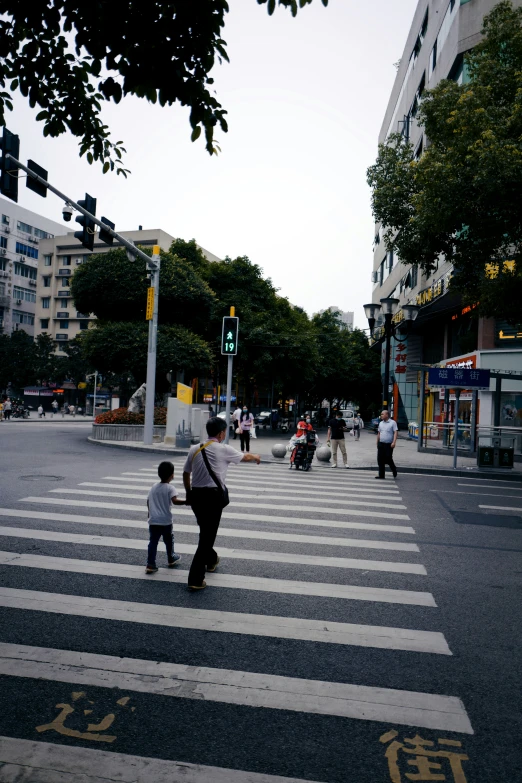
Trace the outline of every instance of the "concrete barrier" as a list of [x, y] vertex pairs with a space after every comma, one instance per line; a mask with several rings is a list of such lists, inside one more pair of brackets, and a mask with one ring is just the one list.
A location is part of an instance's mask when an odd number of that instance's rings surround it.
[[[93, 424], [91, 437], [95, 440], [120, 441], [143, 441], [144, 435], [144, 425], [112, 424]], [[166, 425], [155, 425], [153, 431], [153, 438], [155, 442], [163, 442], [166, 430]]]

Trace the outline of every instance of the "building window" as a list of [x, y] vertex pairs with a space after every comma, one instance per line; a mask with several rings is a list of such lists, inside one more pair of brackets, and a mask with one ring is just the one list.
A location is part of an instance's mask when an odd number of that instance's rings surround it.
[[79, 323], [79, 329], [82, 330], [87, 330], [89, 327], [89, 321], [87, 320], [81, 320]]
[[392, 273], [391, 272], [393, 268], [394, 260], [394, 255], [393, 250], [389, 250], [387, 255], [388, 261], [388, 273]]
[[0, 282], [0, 295], [5, 295], [5, 284], [4, 282]]
[[27, 289], [20, 286], [13, 286], [13, 298], [22, 300], [30, 302], [36, 302], [36, 292], [30, 289]]
[[6, 249], [7, 247], [7, 237], [3, 236], [1, 236], [0, 239], [0, 248], [2, 248]]
[[436, 40], [431, 53], [429, 66], [428, 79], [430, 79], [435, 69], [437, 62], [437, 40]]
[[65, 266], [71, 266], [71, 256], [63, 256], [62, 259], [62, 265]]
[[380, 265], [379, 270], [379, 283], [382, 287], [385, 277], [385, 260], [383, 260]]
[[52, 238], [55, 236], [54, 235], [40, 229], [34, 227], [33, 231], [35, 236], [39, 238], [44, 239]]
[[418, 268], [419, 267], [415, 266], [411, 268], [411, 288], [413, 289], [417, 286], [418, 282]]
[[51, 276], [43, 276], [43, 286], [46, 287], [50, 287], [51, 285]]
[[36, 268], [30, 267], [24, 264], [19, 262], [14, 262], [14, 273], [19, 276], [33, 280], [37, 280], [37, 272]]
[[48, 329], [49, 327], [49, 319], [47, 318], [45, 319], [40, 319], [40, 328], [43, 329]]
[[29, 313], [13, 309], [12, 314], [12, 323], [17, 324], [34, 325], [34, 315]]
[[60, 328], [64, 329], [68, 329], [69, 327], [69, 321], [64, 319], [62, 320], [60, 320], [59, 325]]
[[52, 255], [48, 254], [46, 255], [44, 255], [44, 266], [49, 267], [52, 265]]
[[60, 302], [60, 307], [65, 308], [67, 308], [69, 305], [69, 300], [67, 299], [61, 299]]
[[50, 309], [50, 297], [42, 297], [42, 309]]
[[21, 221], [17, 221], [17, 229], [26, 233], [31, 234], [32, 234], [33, 228], [32, 226]]
[[7, 267], [7, 263], [6, 259], [0, 259], [0, 270], [5, 271], [6, 271]]
[[61, 286], [64, 287], [68, 287], [70, 286], [70, 282], [69, 278], [62, 278], [61, 281]]
[[2, 224], [7, 225], [9, 225], [10, 221], [10, 220], [9, 216], [5, 215], [2, 215]]
[[38, 249], [34, 247], [25, 244], [17, 241], [16, 244], [16, 253], [31, 258], [38, 259]]
[[68, 339], [68, 334], [66, 333], [57, 333], [56, 336], [56, 340], [63, 341], [69, 340]]

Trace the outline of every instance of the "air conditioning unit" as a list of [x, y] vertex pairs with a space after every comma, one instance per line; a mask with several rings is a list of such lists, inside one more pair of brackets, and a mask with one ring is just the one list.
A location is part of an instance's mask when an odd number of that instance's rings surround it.
[[8, 234], [9, 232], [10, 234], [10, 230], [9, 227], [6, 226], [4, 229], [4, 232]]
[[7, 271], [1, 271], [0, 274], [1, 277], [7, 278], [9, 276]]
[[26, 259], [26, 257], [24, 256], [19, 256], [19, 260], [21, 263], [25, 263]]
[[76, 259], [76, 265], [79, 265], [83, 263], [83, 259]]
[[37, 281], [35, 280], [29, 280], [29, 285], [36, 287], [37, 285]]
[[2, 255], [6, 255], [7, 253], [7, 249], [5, 248], [0, 248], [0, 254]]
[[16, 301], [15, 299], [15, 303], [18, 305], [21, 305], [22, 304], [22, 300], [21, 299], [17, 299]]
[[371, 277], [371, 282], [373, 283], [377, 283], [378, 281], [378, 271], [373, 271]]

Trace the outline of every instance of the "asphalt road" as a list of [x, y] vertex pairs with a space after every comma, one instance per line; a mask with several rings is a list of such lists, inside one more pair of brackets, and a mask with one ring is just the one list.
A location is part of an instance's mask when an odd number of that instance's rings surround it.
[[[84, 753], [91, 780], [275, 781], [287, 778], [332, 783], [375, 783], [434, 780], [462, 783], [511, 783], [522, 779], [521, 653], [522, 483], [407, 474], [378, 483], [371, 472], [320, 469], [299, 475], [280, 465], [241, 465], [228, 472], [232, 503], [224, 514], [217, 546], [223, 561], [203, 592], [189, 593], [185, 577], [196, 542], [196, 527], [188, 508], [174, 514], [175, 540], [182, 557], [179, 569], [168, 570], [160, 545], [157, 576], [144, 577], [147, 536], [145, 497], [154, 477], [155, 456], [87, 444], [88, 424], [0, 423], [0, 627], [1, 735], [0, 780], [43, 780], [39, 766], [69, 770], [44, 779], [74, 781]], [[146, 765], [145, 759], [167, 760], [165, 778], [154, 772], [117, 779], [109, 764]], [[182, 461], [176, 460], [177, 488], [182, 493]], [[42, 761], [42, 748], [50, 758], [58, 745], [58, 760]]]

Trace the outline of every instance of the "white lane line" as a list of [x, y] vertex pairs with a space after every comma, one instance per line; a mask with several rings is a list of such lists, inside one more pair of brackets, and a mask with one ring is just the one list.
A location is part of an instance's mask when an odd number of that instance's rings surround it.
[[[91, 490], [84, 490], [63, 488], [49, 490], [50, 493], [57, 494], [88, 495], [94, 495], [98, 497], [133, 499], [146, 499], [148, 493], [144, 491], [143, 494], [128, 493], [122, 492], [103, 492]], [[290, 511], [295, 512], [295, 505], [266, 504], [260, 503], [253, 503], [247, 498], [249, 508], [272, 509], [282, 511]], [[406, 509], [406, 506], [401, 504], [381, 503], [362, 501], [345, 501], [351, 505], [357, 505], [381, 508], [402, 509]], [[351, 510], [324, 509], [323, 507], [312, 507], [307, 505], [303, 510], [312, 513], [326, 513], [344, 515], [351, 512]], [[408, 519], [405, 515], [398, 517]]]
[[[382, 541], [370, 539], [345, 538], [297, 534], [290, 534], [219, 527], [219, 536], [227, 537], [309, 544], [397, 551], [420, 552], [418, 545], [410, 543]], [[6, 509], [0, 509], [0, 516], [35, 520], [35, 519], [70, 522], [81, 524], [91, 524], [105, 526], [113, 526], [140, 529], [147, 529], [142, 521], [113, 518], [63, 514], [39, 511], [29, 512], [24, 510]], [[182, 525], [174, 523], [173, 528], [175, 532], [199, 535], [199, 529], [194, 525]]]
[[522, 507], [497, 506], [495, 505], [479, 505], [479, 508], [494, 510], [498, 510], [514, 512], [522, 512]]
[[[345, 585], [266, 578], [222, 573], [206, 574], [207, 583], [214, 587], [306, 596], [324, 597], [328, 598], [431, 607], [437, 607], [433, 595], [427, 592], [365, 587], [354, 585]], [[9, 552], [0, 552], [0, 564], [21, 566], [78, 573], [85, 573], [151, 581], [159, 581], [186, 585], [189, 571], [180, 569], [161, 569], [153, 575], [145, 574], [143, 566], [82, 560], [49, 556], [25, 554]]]
[[[0, 664], [3, 673], [22, 676], [104, 687], [116, 687], [123, 691], [147, 692], [171, 697], [192, 698], [239, 705], [327, 715], [436, 729], [472, 734], [473, 730], [462, 701], [457, 697], [401, 690], [305, 679], [232, 670], [169, 663], [31, 646], [2, 644], [0, 648]], [[63, 745], [58, 745], [60, 752], [65, 749]], [[158, 780], [149, 776], [148, 780]]]
[[505, 499], [522, 500], [522, 495], [508, 495], [504, 494], [508, 491], [505, 487], [502, 494], [495, 493], [477, 492], [456, 491], [432, 489], [429, 491], [441, 494], [460, 494], [468, 496], [500, 497]]
[[153, 781], [157, 783], [310, 783], [304, 780], [210, 766], [117, 753], [7, 737], [0, 737], [0, 762], [4, 764], [4, 772], [8, 772], [11, 780], [38, 781], [42, 783], [116, 783], [143, 783]]
[[[300, 503], [305, 500], [319, 502], [327, 504], [346, 505], [365, 505], [365, 502], [359, 502], [358, 498], [374, 500], [382, 499], [379, 494], [361, 494], [356, 496], [357, 500], [348, 500], [333, 498], [331, 493], [314, 493], [307, 490], [300, 490], [298, 495]], [[289, 493], [282, 490], [264, 489], [253, 487], [237, 487], [228, 482], [227, 486], [230, 491], [230, 497], [236, 500], [240, 500], [245, 498], [245, 492], [248, 492], [248, 497], [259, 498], [283, 498], [287, 501]], [[120, 485], [112, 483], [94, 482], [80, 482], [78, 486], [83, 487], [94, 487], [108, 489], [125, 490], [147, 492], [148, 488], [134, 484]], [[405, 508], [405, 505], [397, 505], [395, 504], [389, 507]], [[326, 495], [326, 497], [312, 497], [312, 495], [320, 495], [322, 494]], [[402, 501], [401, 497], [394, 498], [393, 501]], [[371, 503], [367, 505], [382, 505]], [[148, 497], [146, 494], [140, 496]]]
[[[487, 478], [471, 478], [465, 477], [466, 478], [458, 477], [461, 481], [465, 481], [469, 482], [471, 481], [475, 482], [482, 481], [488, 481], [495, 480], [495, 484], [508, 484], [513, 485], [519, 482], [511, 480], [506, 480]], [[462, 486], [468, 486], [465, 484], [458, 484]], [[448, 477], [451, 478], [456, 478], [454, 477]]]
[[[516, 486], [510, 487], [500, 487], [493, 485], [472, 485], [468, 488], [473, 489], [495, 489], [499, 491], [505, 491], [522, 492], [522, 488], [517, 488]], [[463, 484], [458, 484], [458, 486], [465, 487], [469, 485]], [[513, 484], [516, 482], [505, 482], [508, 483]]]
[[[427, 575], [425, 567], [421, 564], [411, 563], [399, 563], [386, 561], [349, 558], [327, 557], [241, 549], [231, 549], [219, 547], [221, 556], [233, 559], [248, 560], [339, 568], [407, 574]], [[134, 539], [78, 534], [14, 527], [0, 526], [0, 536], [20, 538], [33, 538], [37, 540], [46, 540], [97, 546], [112, 546], [120, 548], [128, 548], [146, 551], [147, 541], [143, 539]], [[193, 555], [195, 551], [195, 545], [176, 543], [176, 552]]]
[[[227, 486], [240, 488], [244, 490], [251, 490], [271, 492], [274, 487], [279, 491], [285, 490], [288, 495], [289, 486], [288, 482], [270, 480], [269, 487], [266, 481], [255, 482], [248, 479], [227, 478]], [[135, 473], [131, 478], [128, 474], [120, 476], [108, 476], [102, 477], [102, 480], [124, 482], [152, 486], [158, 481], [152, 478], [144, 478]], [[386, 488], [386, 492], [378, 491], [373, 484], [368, 487], [350, 485], [349, 492], [358, 493], [370, 493], [380, 498], [390, 496], [394, 499], [394, 497], [399, 495], [399, 490]], [[307, 486], [307, 482], [303, 482], [307, 494], [314, 495], [333, 495], [331, 489], [325, 488], [323, 484], [316, 484]], [[316, 487], [322, 487], [322, 489], [310, 489], [311, 486]], [[178, 482], [177, 476], [174, 483]]]
[[[224, 510], [223, 519], [228, 520], [235, 519], [257, 523], [262, 522], [306, 526], [348, 529], [370, 530], [415, 535], [415, 530], [410, 526], [404, 526], [378, 523], [378, 524], [329, 520], [323, 520], [250, 514], [246, 512], [231, 512]], [[30, 496], [19, 500], [18, 502], [66, 506], [109, 509], [130, 512], [146, 513], [144, 504], [134, 505], [123, 503], [100, 502], [80, 499], [71, 500], [67, 499]], [[351, 510], [345, 515], [390, 519], [410, 519], [403, 515], [355, 510]], [[175, 516], [193, 516], [191, 511], [182, 507], [176, 507]]]
[[304, 641], [395, 650], [403, 650], [448, 655], [452, 654], [442, 633], [408, 629], [343, 623], [320, 620], [229, 612], [133, 602], [0, 587], [0, 606], [11, 608], [45, 612], [168, 627]]
[[[265, 484], [268, 477], [271, 482], [280, 479], [284, 481], [285, 486], [301, 485], [314, 486], [318, 488], [327, 487], [348, 489], [353, 485], [376, 487], [374, 476], [363, 477], [354, 475], [353, 471], [343, 473], [344, 479], [327, 478], [332, 474], [317, 475], [312, 473], [307, 479], [299, 477], [305, 475], [295, 472], [286, 476], [281, 470], [267, 476], [264, 467], [260, 467], [247, 469], [243, 468], [230, 468], [227, 475], [227, 480], [246, 481]], [[139, 473], [129, 472], [122, 472], [123, 476], [129, 475], [146, 476], [157, 479], [157, 471], [144, 472], [142, 468]], [[399, 487], [394, 480], [389, 478], [386, 485], [387, 489]]]

